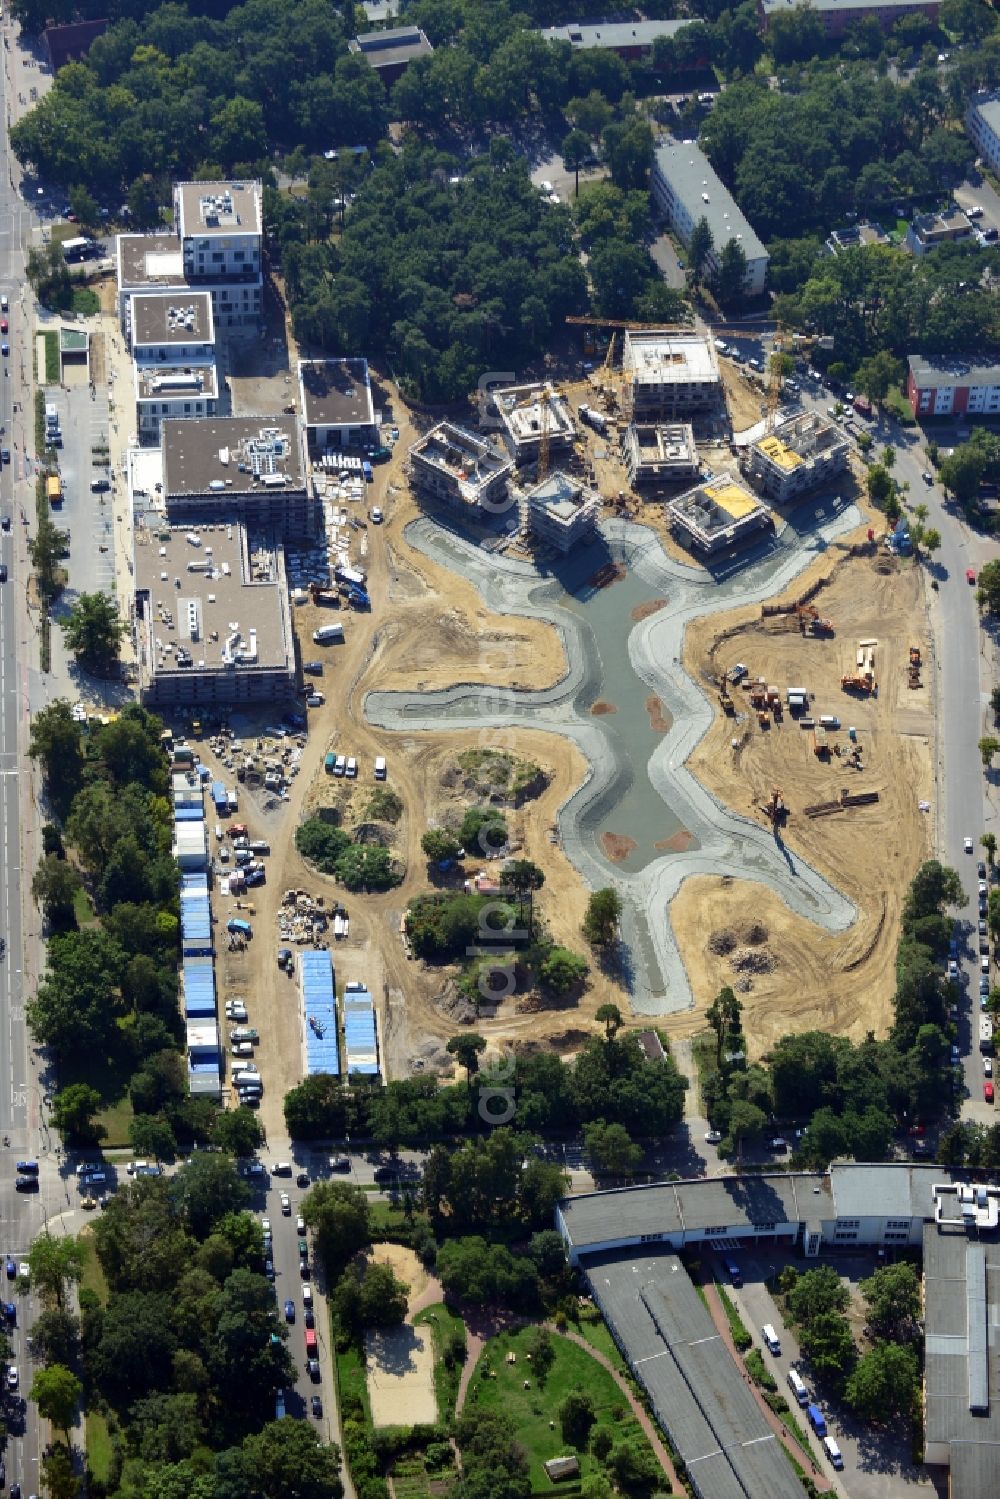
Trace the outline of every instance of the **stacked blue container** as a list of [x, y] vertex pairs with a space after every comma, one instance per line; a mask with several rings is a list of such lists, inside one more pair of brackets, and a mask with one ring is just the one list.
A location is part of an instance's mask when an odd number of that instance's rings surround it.
[[298, 962], [306, 1044], [306, 1070], [308, 1075], [325, 1074], [339, 1076], [340, 1069], [337, 1027], [334, 972], [330, 952], [322, 950], [306, 950], [300, 954]]
[[376, 1077], [379, 1073], [376, 1021], [373, 997], [360, 982], [352, 982], [345, 987], [343, 1003], [346, 1068], [349, 1076], [353, 1074], [368, 1077]]

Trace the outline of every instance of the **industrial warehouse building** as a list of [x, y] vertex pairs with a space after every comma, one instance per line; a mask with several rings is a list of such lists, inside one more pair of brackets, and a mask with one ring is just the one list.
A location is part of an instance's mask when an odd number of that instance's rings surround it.
[[623, 372], [625, 380], [624, 406], [633, 420], [640, 422], [675, 420], [691, 412], [712, 407], [721, 399], [721, 385], [716, 352], [711, 341], [693, 334], [679, 334], [656, 330], [647, 332], [626, 331], [623, 353]]
[[782, 504], [792, 503], [805, 493], [833, 479], [846, 467], [849, 445], [842, 431], [827, 418], [816, 412], [808, 412], [794, 416], [777, 426], [774, 432], [760, 439], [749, 448], [747, 459], [747, 474], [768, 498]]
[[740, 245], [746, 258], [745, 290], [748, 296], [759, 296], [764, 292], [769, 260], [768, 252], [697, 143], [670, 138], [655, 151], [650, 183], [653, 202], [686, 247], [696, 225], [704, 217], [712, 233], [713, 246], [706, 260], [706, 267], [710, 274], [717, 274], [723, 249], [733, 239]]
[[684, 481], [695, 478], [701, 468], [691, 424], [661, 424], [632, 422], [622, 435], [622, 456], [631, 484], [636, 485]]
[[[696, 1493], [708, 1499], [786, 1492], [784, 1472], [777, 1464], [769, 1476], [744, 1464], [758, 1461], [738, 1394], [742, 1380], [709, 1319], [700, 1320], [694, 1305], [701, 1306], [677, 1252], [714, 1250], [732, 1258], [780, 1247], [808, 1258], [840, 1250], [922, 1250], [924, 1262], [924, 1451], [927, 1464], [947, 1467], [950, 1499], [977, 1499], [1000, 1491], [1000, 1345], [993, 1333], [1000, 1322], [1000, 1187], [974, 1182], [970, 1173], [930, 1163], [833, 1163], [828, 1172], [718, 1177], [629, 1188], [565, 1198], [556, 1209], [556, 1222], [572, 1264], [581, 1268], [626, 1360], [647, 1391], [659, 1421], [684, 1460]], [[716, 1355], [702, 1361], [698, 1347]]]
[[503, 428], [507, 446], [516, 463], [520, 465], [537, 461], [544, 433], [551, 453], [560, 453], [572, 447], [577, 431], [571, 408], [562, 393], [550, 383], [536, 383], [492, 390], [492, 401]]
[[302, 360], [298, 365], [300, 407], [309, 452], [319, 456], [329, 450], [361, 445], [376, 438], [376, 425], [368, 364], [364, 357], [321, 360]]
[[759, 532], [773, 527], [772, 511], [761, 500], [728, 475], [711, 477], [668, 503], [667, 508], [675, 534], [697, 554], [708, 556], [727, 550]]
[[520, 496], [522, 526], [539, 541], [550, 545], [564, 555], [576, 545], [592, 537], [599, 517], [601, 501], [599, 490], [586, 488], [568, 475], [558, 470]]
[[409, 469], [411, 482], [418, 493], [439, 500], [452, 507], [500, 513], [509, 508], [508, 483], [514, 468], [513, 460], [489, 441], [453, 423], [445, 421], [438, 424], [411, 446], [409, 453]]

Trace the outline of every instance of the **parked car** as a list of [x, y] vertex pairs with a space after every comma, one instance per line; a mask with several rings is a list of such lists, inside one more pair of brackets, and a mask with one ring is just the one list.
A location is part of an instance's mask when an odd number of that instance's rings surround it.
[[319, 1419], [323, 1417], [323, 1408], [321, 1396], [313, 1394], [311, 1398], [311, 1412], [313, 1417]]
[[294, 1303], [291, 1299], [287, 1299], [284, 1303], [284, 1314], [287, 1323], [291, 1324], [295, 1322], [295, 1307]]
[[296, 1175], [296, 1185], [301, 1188], [307, 1188], [310, 1184], [310, 1178], [308, 1172], [302, 1171]]
[[712, 1129], [705, 1133], [704, 1139], [706, 1143], [716, 1145], [720, 1143], [724, 1137], [721, 1131]]
[[280, 1193], [280, 1203], [283, 1216], [290, 1216], [291, 1212], [291, 1205], [289, 1195], [285, 1192]]
[[992, 1105], [994, 1101], [994, 1085], [992, 1081], [984, 1081], [984, 1101]]

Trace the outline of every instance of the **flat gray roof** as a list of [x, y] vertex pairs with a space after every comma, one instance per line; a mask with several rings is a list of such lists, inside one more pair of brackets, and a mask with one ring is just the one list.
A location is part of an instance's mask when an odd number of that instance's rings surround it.
[[135, 387], [137, 400], [142, 401], [152, 400], [163, 401], [182, 399], [187, 392], [193, 397], [203, 396], [215, 400], [218, 395], [218, 376], [215, 364], [185, 365], [163, 363], [150, 366], [135, 366]]
[[361, 34], [349, 43], [349, 50], [363, 54], [372, 67], [378, 69], [398, 65], [423, 55], [430, 55], [434, 49], [422, 30], [414, 25], [393, 28]]
[[185, 182], [175, 184], [175, 199], [178, 209], [178, 227], [181, 238], [262, 234], [260, 181], [240, 182], [223, 182]]
[[149, 595], [149, 630], [153, 671], [185, 669], [177, 652], [191, 656], [190, 670], [216, 669], [225, 665], [271, 668], [284, 665], [292, 658], [293, 644], [282, 548], [272, 535], [246, 529], [238, 520], [194, 529], [189, 525], [159, 528], [146, 533], [147, 542], [135, 546], [135, 590]]
[[[191, 419], [166, 419], [162, 425], [162, 444], [164, 459], [164, 493], [167, 498], [216, 493], [221, 504], [236, 494], [258, 494], [269, 491], [301, 489], [305, 483], [299, 438], [295, 418], [252, 416], [227, 417], [217, 416]], [[272, 476], [284, 475], [284, 485]]]
[[974, 110], [995, 135], [1000, 136], [1000, 96], [976, 101], [973, 106]]
[[617, 22], [602, 21], [592, 22], [578, 22], [541, 29], [541, 35], [548, 42], [562, 41], [567, 42], [576, 49], [604, 48], [613, 49], [625, 49], [637, 47], [650, 47], [657, 38], [674, 36], [678, 30], [691, 23], [689, 19]]
[[[872, 11], [872, 0], [810, 0], [810, 4], [820, 13], [851, 12], [856, 10]], [[929, 7], [938, 5], [939, 0], [878, 0], [878, 9], [889, 8], [911, 9], [918, 5]], [[802, 4], [802, 0], [760, 0], [765, 14], [770, 15], [780, 11], [787, 11]]]
[[[783, 1173], [770, 1175], [732, 1176], [677, 1182], [664, 1182], [572, 1197], [560, 1202], [562, 1221], [574, 1247], [578, 1252], [626, 1237], [635, 1238], [651, 1233], [674, 1234], [711, 1228], [752, 1227], [826, 1217], [831, 1213], [827, 1177], [813, 1174]], [[814, 1188], [820, 1187], [820, 1199], [815, 1198]]]
[[122, 234], [117, 239], [119, 288], [151, 286], [186, 286], [181, 245], [175, 234], [163, 232], [154, 234]]
[[917, 388], [934, 388], [939, 385], [980, 386], [991, 386], [1000, 385], [1000, 363], [984, 364], [972, 358], [964, 359], [954, 356], [935, 356], [912, 355], [908, 357], [909, 369]]
[[695, 224], [704, 216], [712, 232], [715, 251], [719, 254], [732, 238], [740, 243], [748, 262], [767, 257], [766, 248], [698, 145], [669, 138], [655, 151], [655, 165]]
[[134, 294], [130, 300], [133, 345], [209, 343], [214, 342], [214, 323], [210, 293], [203, 291], [191, 291], [182, 297], [166, 292], [147, 292]]
[[625, 1252], [593, 1257], [584, 1266], [596, 1300], [616, 1334], [637, 1377], [646, 1388], [657, 1417], [683, 1461], [697, 1492], [709, 1499], [747, 1499], [748, 1495], [779, 1499], [801, 1499], [804, 1492], [779, 1441], [771, 1429], [676, 1254], [647, 1252], [637, 1256]]
[[299, 380], [304, 422], [308, 426], [374, 426], [374, 409], [367, 361], [363, 358], [299, 361]]
[[950, 1446], [951, 1493], [955, 1499], [975, 1499], [1000, 1491], [1000, 1401], [994, 1398], [1000, 1388], [1000, 1244], [971, 1238], [963, 1229], [941, 1229], [932, 1223], [925, 1226], [923, 1238], [925, 1306], [925, 1442]]

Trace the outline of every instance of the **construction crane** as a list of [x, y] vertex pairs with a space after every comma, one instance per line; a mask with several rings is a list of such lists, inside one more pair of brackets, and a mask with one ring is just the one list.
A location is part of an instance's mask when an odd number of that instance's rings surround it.
[[672, 333], [691, 333], [695, 331], [693, 324], [667, 324], [663, 322], [644, 322], [612, 319], [595, 316], [567, 315], [565, 321], [567, 325], [582, 326], [620, 330], [645, 331], [658, 331]]
[[548, 475], [550, 456], [550, 399], [553, 394], [553, 386], [543, 385], [540, 392], [539, 405], [540, 436], [536, 469], [536, 483], [540, 485]]

